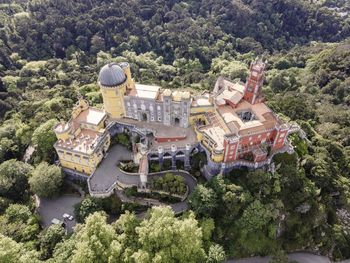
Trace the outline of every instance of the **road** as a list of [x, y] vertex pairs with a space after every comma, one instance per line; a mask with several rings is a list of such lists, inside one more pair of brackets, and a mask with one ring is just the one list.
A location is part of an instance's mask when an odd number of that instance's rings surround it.
[[[326, 257], [304, 252], [295, 252], [297, 253], [292, 253], [288, 254], [289, 260], [293, 260], [299, 263], [331, 263], [330, 259]], [[229, 260], [225, 262], [227, 263], [269, 263], [270, 257], [251, 257], [253, 258], [249, 258], [234, 260]], [[342, 263], [346, 263], [345, 261]]]
[[[140, 183], [140, 177], [136, 174], [129, 174], [122, 171], [117, 166], [121, 160], [132, 160], [132, 153], [127, 149], [123, 146], [117, 144], [117, 145], [112, 146], [107, 155], [103, 160], [95, 172], [88, 181], [91, 193], [99, 193], [105, 191], [109, 189], [117, 182], [123, 185], [136, 186]], [[177, 175], [182, 176], [184, 179], [186, 184], [189, 188], [189, 194], [193, 191], [197, 183], [196, 179], [184, 171], [167, 171]], [[188, 209], [188, 205], [186, 199], [185, 201], [177, 203], [170, 205], [175, 213], [180, 213]], [[168, 172], [166, 171], [163, 172], [155, 173], [148, 175], [148, 181], [150, 181], [156, 177], [163, 176]]]
[[[60, 220], [63, 220], [63, 214], [68, 213], [66, 214], [74, 215], [74, 205], [82, 201], [83, 197], [80, 197], [76, 195], [64, 195], [57, 198], [50, 199], [40, 198], [40, 205], [38, 208], [38, 212], [40, 216], [42, 227], [45, 228], [51, 225], [51, 221], [54, 217]], [[72, 228], [76, 225], [75, 219], [71, 221], [67, 220], [66, 223], [68, 232], [72, 232]]]
[[[168, 172], [170, 172], [175, 175], [178, 175], [183, 177], [186, 185], [188, 186], [189, 190], [188, 195], [190, 195], [193, 191], [197, 184], [197, 182], [195, 178], [188, 173], [184, 171], [179, 170], [177, 171], [166, 171], [154, 174], [150, 174], [147, 178], [152, 179], [156, 177], [163, 176]], [[187, 199], [182, 202], [180, 202], [170, 205], [175, 213], [176, 214], [186, 211], [188, 208], [188, 206]]]
[[117, 167], [117, 166], [121, 160], [132, 160], [132, 153], [128, 149], [118, 144], [113, 146], [109, 149], [108, 153], [97, 168], [93, 175], [91, 177], [88, 182], [90, 186], [90, 191], [98, 193], [103, 192], [107, 190], [117, 181], [129, 185], [138, 185], [139, 181], [139, 176], [133, 176], [126, 174]]

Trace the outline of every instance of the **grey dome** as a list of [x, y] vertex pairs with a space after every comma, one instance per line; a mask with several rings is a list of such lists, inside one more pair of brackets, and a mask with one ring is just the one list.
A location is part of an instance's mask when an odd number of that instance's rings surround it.
[[109, 63], [101, 68], [98, 79], [101, 85], [109, 87], [113, 87], [121, 84], [125, 82], [126, 78], [127, 78], [123, 70], [118, 64], [114, 63]]

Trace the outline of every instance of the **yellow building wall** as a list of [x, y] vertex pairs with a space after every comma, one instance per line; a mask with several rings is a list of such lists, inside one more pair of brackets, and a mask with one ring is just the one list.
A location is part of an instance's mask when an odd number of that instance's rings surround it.
[[83, 173], [90, 175], [92, 174], [95, 169], [95, 167], [90, 166], [78, 163], [72, 161], [62, 160], [60, 158], [60, 162], [62, 167], [77, 171]]
[[[103, 158], [102, 150], [103, 150], [107, 151], [110, 145], [110, 136], [111, 135], [107, 134], [106, 140], [97, 151], [89, 156], [89, 159], [84, 159], [83, 156], [87, 156], [64, 149], [66, 150], [60, 149], [56, 149], [62, 167], [66, 168], [80, 172], [90, 175], [92, 174]], [[76, 156], [79, 155], [79, 157]], [[100, 155], [98, 154], [101, 153]]]
[[60, 133], [56, 133], [56, 137], [58, 138], [58, 140], [62, 139], [60, 140], [65, 140], [69, 139], [69, 132], [67, 131], [68, 132]]
[[218, 155], [216, 154], [212, 154], [212, 158], [214, 162], [218, 162], [218, 163], [223, 161], [223, 159], [224, 155], [222, 154]]
[[207, 106], [203, 107], [191, 107], [190, 112], [190, 114], [196, 114], [201, 113], [205, 114], [207, 112], [212, 112], [214, 111], [214, 107], [212, 106]]
[[126, 83], [115, 88], [109, 88], [101, 87], [102, 94], [103, 98], [104, 108], [111, 118], [120, 118], [124, 116], [124, 95], [126, 91]]

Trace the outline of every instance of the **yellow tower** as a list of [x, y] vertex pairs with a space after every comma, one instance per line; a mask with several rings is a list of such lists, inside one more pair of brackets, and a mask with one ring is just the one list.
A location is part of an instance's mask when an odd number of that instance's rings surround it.
[[127, 89], [131, 89], [135, 88], [134, 80], [132, 79], [130, 67], [129, 63], [125, 62], [121, 62], [120, 64], [119, 62], [119, 65], [123, 70], [127, 78]]
[[124, 116], [124, 97], [128, 84], [128, 77], [124, 70], [116, 63], [111, 63], [102, 67], [100, 71], [98, 79], [98, 83], [101, 89], [104, 104], [104, 108], [109, 116], [112, 118], [120, 118]]

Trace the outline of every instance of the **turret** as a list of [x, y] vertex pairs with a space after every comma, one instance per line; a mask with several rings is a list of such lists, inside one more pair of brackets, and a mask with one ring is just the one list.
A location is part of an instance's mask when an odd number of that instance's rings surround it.
[[250, 68], [250, 73], [247, 80], [245, 87], [244, 95], [244, 99], [252, 104], [258, 103], [262, 101], [261, 93], [261, 89], [263, 84], [264, 78], [265, 63], [261, 60], [257, 60], [253, 62], [252, 61]]
[[[124, 97], [128, 84], [128, 75], [124, 72], [128, 72], [127, 68], [125, 71], [116, 63], [109, 63], [101, 68], [98, 79], [98, 83], [101, 89], [101, 92], [103, 97], [104, 107], [108, 115], [112, 118], [119, 118], [123, 117], [125, 112], [124, 101]], [[131, 78], [131, 73], [129, 77]]]
[[125, 62], [121, 62], [120, 64], [119, 62], [119, 65], [123, 70], [127, 78], [127, 89], [134, 89], [135, 87], [134, 80], [132, 79], [130, 67], [129, 63]]

